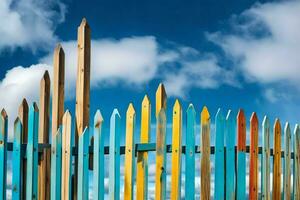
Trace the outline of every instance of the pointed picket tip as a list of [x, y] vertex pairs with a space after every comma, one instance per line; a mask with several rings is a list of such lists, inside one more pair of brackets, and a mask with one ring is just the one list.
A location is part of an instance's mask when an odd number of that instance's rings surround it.
[[284, 127], [285, 132], [289, 132], [290, 134], [290, 126], [289, 122], [286, 122], [285, 125], [285, 129]]
[[262, 124], [262, 126], [267, 127], [265, 126], [269, 126], [269, 119], [265, 114]]
[[59, 42], [57, 45], [57, 47], [56, 45], [54, 52], [55, 50], [55, 53], [59, 55], [60, 54], [64, 54], [64, 51], [62, 46]]
[[227, 117], [226, 115], [226, 120], [234, 120], [234, 116], [232, 110], [228, 110]]
[[206, 122], [210, 119], [210, 115], [208, 110], [206, 106], [204, 106], [201, 113], [201, 123], [205, 123]]
[[294, 133], [295, 135], [300, 134], [300, 128], [299, 124], [296, 124], [294, 129]]
[[48, 70], [47, 69], [44, 73], [43, 78], [42, 76], [41, 82], [45, 82], [46, 85], [49, 85], [50, 83], [50, 78]]
[[281, 126], [280, 121], [277, 117], [274, 124], [274, 128], [278, 130], [282, 129], [281, 128]]
[[102, 123], [104, 120], [100, 110], [98, 108], [94, 116], [94, 123], [96, 127], [97, 125]]
[[173, 107], [174, 110], [181, 110], [181, 105], [178, 99], [176, 99]]
[[218, 120], [224, 120], [224, 115], [221, 108], [218, 108], [218, 110], [215, 117], [217, 121]]
[[26, 98], [23, 98], [23, 99], [19, 107], [19, 110], [22, 109], [25, 111], [28, 111], [29, 108]]
[[71, 117], [71, 114], [69, 110], [67, 109], [64, 114], [63, 117], [63, 118], [70, 117]]
[[190, 103], [187, 109], [187, 113], [191, 113], [196, 114], [194, 107], [192, 103]]
[[157, 97], [160, 93], [161, 97], [162, 98], [166, 98], [167, 96], [165, 88], [163, 84], [161, 83], [160, 83], [156, 91], [156, 95]]
[[116, 116], [120, 118], [120, 115], [118, 109], [115, 108], [112, 113], [111, 117]]
[[40, 111], [39, 110], [38, 106], [36, 102], [33, 102], [31, 106], [30, 105], [30, 110], [34, 110], [36, 112]]
[[1, 110], [1, 114], [2, 118], [6, 119], [8, 117], [7, 114], [7, 113], [4, 108]]
[[81, 22], [80, 27], [89, 27], [88, 23], [86, 19], [87, 18], [83, 18]]
[[83, 132], [84, 133], [79, 136], [79, 137], [83, 137], [84, 135], [89, 134], [89, 127], [85, 127]]
[[147, 106], [150, 105], [150, 101], [148, 95], [145, 95], [143, 99], [142, 104], [143, 106]]
[[130, 103], [127, 110], [127, 115], [130, 115], [131, 116], [135, 114], [135, 110], [133, 105], [134, 104]]
[[14, 125], [19, 124], [17, 123], [21, 123], [21, 121], [19, 117], [16, 117], [15, 121], [14, 119]]
[[258, 123], [258, 120], [256, 112], [253, 112], [251, 116], [250, 121], [252, 123]]
[[243, 109], [239, 109], [238, 113], [237, 118], [239, 121], [245, 121], [245, 117], [244, 110]]

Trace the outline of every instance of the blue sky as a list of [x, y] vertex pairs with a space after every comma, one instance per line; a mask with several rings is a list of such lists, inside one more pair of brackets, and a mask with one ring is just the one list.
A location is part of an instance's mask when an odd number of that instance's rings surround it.
[[[261, 122], [266, 113], [272, 121], [279, 116], [282, 122], [289, 121], [293, 125], [298, 122], [300, 107], [300, 86], [300, 1], [215, 1], [135, 1], [125, 2], [119, 1], [39, 0], [0, 0], [0, 106], [5, 107], [12, 123], [17, 113], [17, 107], [25, 96], [29, 102], [38, 101], [39, 82], [45, 69], [52, 73], [53, 50], [56, 44], [61, 43], [66, 53], [66, 107], [74, 113], [75, 84], [77, 63], [76, 52], [77, 29], [83, 17], [86, 17], [91, 28], [92, 41], [91, 116], [99, 107], [107, 123], [113, 108], [118, 108], [124, 120], [128, 103], [133, 102], [137, 112], [140, 113], [140, 105], [144, 95], [149, 94], [153, 107], [156, 88], [161, 81], [165, 84], [168, 97], [168, 119], [170, 123], [170, 113], [176, 98], [180, 98], [184, 111], [189, 103], [194, 103], [199, 118], [202, 107], [206, 104], [213, 117], [220, 106], [224, 111], [231, 109], [236, 113], [240, 107], [244, 109], [249, 120], [251, 112], [256, 111]], [[137, 126], [141, 123], [137, 114]], [[106, 123], [105, 131], [109, 127]]]

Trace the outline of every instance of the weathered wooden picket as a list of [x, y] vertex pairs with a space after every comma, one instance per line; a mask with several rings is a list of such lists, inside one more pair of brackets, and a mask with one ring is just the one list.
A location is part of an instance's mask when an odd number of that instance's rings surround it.
[[[156, 119], [151, 119], [151, 102], [146, 94], [141, 105], [141, 128], [137, 131], [136, 124], [136, 114], [133, 103], [129, 105], [126, 115], [125, 146], [120, 146], [121, 124], [121, 118], [118, 110], [114, 109], [109, 121], [104, 122], [101, 112], [97, 110], [92, 124], [90, 125], [89, 95], [90, 89], [90, 30], [85, 18], [78, 29], [78, 73], [76, 89], [76, 111], [74, 119], [68, 110], [64, 112], [64, 51], [59, 44], [55, 50], [54, 57], [51, 133], [49, 138], [50, 126], [50, 78], [47, 71], [41, 81], [39, 109], [37, 104], [28, 105], [24, 99], [19, 109], [19, 116], [14, 123], [13, 142], [8, 142], [8, 116], [3, 108], [0, 118], [0, 200], [6, 199], [8, 187], [6, 183], [7, 171], [7, 152], [12, 150], [12, 175], [11, 198], [15, 200], [20, 199], [75, 199], [84, 200], [89, 198], [89, 193], [95, 199], [105, 199], [104, 171], [107, 166], [109, 173], [108, 198], [116, 200], [122, 197], [126, 199], [148, 199], [148, 152], [156, 151], [155, 195], [155, 199], [188, 199], [195, 199], [196, 190], [200, 191], [201, 199], [255, 199], [300, 199], [300, 128], [297, 124], [292, 134], [287, 122], [284, 129], [284, 150], [281, 149], [281, 139], [282, 131], [279, 119], [275, 121], [273, 131], [266, 116], [260, 125], [257, 115], [253, 113], [250, 119], [250, 146], [246, 145], [247, 121], [242, 109], [236, 115], [230, 110], [226, 117], [219, 108], [214, 121], [214, 129], [211, 129], [211, 115], [205, 105], [201, 112], [199, 122], [201, 133], [196, 132], [197, 121], [196, 112], [192, 104], [188, 106], [187, 111], [183, 112], [180, 102], [176, 99], [172, 114], [172, 144], [166, 144], [167, 119], [166, 115], [167, 103], [167, 95], [164, 87], [161, 83], [156, 91], [155, 113]], [[201, 158], [200, 163], [200, 187], [196, 189], [196, 170], [195, 157], [200, 154]], [[104, 134], [102, 130], [103, 123], [110, 123], [109, 146], [104, 146]], [[156, 143], [150, 143], [150, 124], [156, 122]], [[171, 165], [170, 191], [167, 191], [167, 165]], [[123, 154], [125, 158], [124, 174], [120, 173], [120, 158]], [[201, 141], [200, 146], [195, 145], [196, 134], [201, 134]], [[211, 134], [215, 134], [215, 146], [210, 146]], [[262, 147], [258, 146], [259, 134], [262, 134]], [[274, 137], [274, 147], [270, 148], [272, 132]], [[167, 153], [171, 153], [171, 163], [167, 163]], [[89, 173], [92, 169], [93, 182], [89, 181]], [[109, 156], [109, 165], [105, 164], [105, 155]], [[136, 134], [140, 134], [140, 142], [134, 139]], [[120, 185], [121, 176], [124, 176], [124, 185]], [[185, 146], [182, 142], [182, 134], [185, 134]], [[249, 153], [249, 167], [245, 160]], [[181, 193], [181, 188], [185, 188], [185, 193]], [[182, 170], [182, 162], [186, 164]], [[215, 187], [210, 187], [212, 181]], [[89, 185], [94, 189], [89, 191]], [[215, 158], [213, 163], [210, 158]]]

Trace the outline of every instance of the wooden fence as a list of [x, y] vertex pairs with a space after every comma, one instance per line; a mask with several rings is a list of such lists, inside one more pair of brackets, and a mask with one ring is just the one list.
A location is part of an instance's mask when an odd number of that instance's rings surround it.
[[[172, 115], [172, 144], [166, 144], [167, 116], [166, 118], [167, 97], [164, 87], [161, 83], [156, 92], [155, 112], [156, 119], [151, 119], [151, 102], [146, 94], [141, 105], [141, 128], [137, 131], [136, 124], [136, 114], [133, 104], [129, 104], [126, 116], [126, 133], [125, 146], [120, 146], [121, 124], [121, 118], [117, 109], [113, 110], [109, 121], [104, 122], [100, 111], [97, 111], [91, 124], [89, 107], [90, 77], [90, 30], [85, 18], [78, 29], [78, 73], [76, 89], [76, 110], [74, 118], [69, 111], [64, 111], [64, 52], [59, 44], [55, 50], [54, 57], [52, 107], [52, 114], [50, 115], [50, 77], [46, 71], [41, 81], [39, 109], [37, 104], [28, 105], [25, 98], [20, 106], [18, 118], [14, 122], [14, 139], [10, 143], [7, 139], [8, 131], [8, 118], [4, 109], [2, 110], [0, 120], [0, 200], [6, 199], [7, 187], [6, 183], [7, 169], [7, 151], [12, 151], [12, 199], [88, 199], [90, 194], [96, 199], [104, 199], [105, 192], [104, 171], [107, 166], [109, 173], [108, 199], [119, 199], [121, 195], [125, 199], [148, 199], [148, 153], [153, 150], [156, 154], [155, 193], [155, 199], [182, 199], [181, 187], [184, 183], [185, 199], [195, 199], [195, 190], [200, 190], [201, 199], [261, 199], [300, 199], [300, 162], [299, 158], [300, 148], [300, 127], [296, 125], [293, 134], [287, 122], [282, 133], [281, 122], [277, 118], [273, 127], [265, 116], [261, 124], [254, 112], [250, 120], [250, 146], [246, 146], [246, 120], [243, 110], [238, 111], [237, 117], [231, 110], [226, 115], [219, 109], [215, 117], [213, 130], [211, 123], [211, 115], [205, 106], [201, 112], [200, 126], [201, 146], [195, 145], [197, 120], [195, 108], [190, 104], [184, 114], [179, 100], [174, 103]], [[167, 180], [167, 153], [171, 153], [171, 176], [170, 193], [166, 190]], [[200, 153], [201, 158], [200, 165], [200, 188], [196, 188], [196, 171], [195, 156]], [[102, 130], [103, 123], [110, 124], [109, 146], [104, 146], [104, 134]], [[150, 124], [156, 122], [156, 143], [150, 143]], [[125, 158], [124, 174], [120, 174], [120, 158], [123, 154]], [[211, 134], [215, 134], [215, 146], [211, 146]], [[284, 135], [284, 150], [281, 149], [281, 134]], [[262, 134], [262, 147], [258, 146], [259, 134]], [[89, 173], [91, 169], [93, 174], [93, 182], [89, 181]], [[105, 165], [105, 155], [109, 156], [109, 165]], [[184, 133], [186, 138], [185, 145], [182, 144], [182, 137]], [[124, 176], [124, 185], [120, 185], [121, 176]], [[140, 141], [134, 140], [136, 134], [140, 135]], [[245, 159], [249, 153], [249, 167]], [[183, 116], [186, 123], [183, 130]], [[52, 120], [50, 135], [50, 116]], [[273, 148], [269, 143], [273, 139]], [[261, 155], [261, 162], [259, 166], [259, 155]], [[181, 168], [184, 161], [185, 170]], [[214, 187], [210, 188], [213, 179]], [[94, 189], [89, 191], [89, 185]]]

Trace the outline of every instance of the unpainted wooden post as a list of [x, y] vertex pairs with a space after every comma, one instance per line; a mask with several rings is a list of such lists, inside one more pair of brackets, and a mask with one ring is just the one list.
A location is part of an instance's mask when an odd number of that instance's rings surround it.
[[[78, 64], [77, 71], [76, 92], [76, 96], [75, 119], [75, 146], [78, 146], [78, 138], [83, 132], [85, 127], [89, 127], [89, 121], [90, 99], [90, 52], [91, 48], [90, 37], [90, 28], [88, 24], [86, 19], [84, 18], [78, 28]], [[75, 157], [75, 166], [73, 198], [76, 200], [77, 198], [77, 176], [78, 168], [77, 170], [78, 161], [78, 157]]]
[[[46, 71], [43, 76], [40, 83], [40, 102], [39, 109], [40, 107], [39, 122], [39, 143], [48, 144], [49, 142], [49, 129], [50, 107], [50, 79], [48, 71]], [[42, 157], [39, 164], [38, 171], [38, 199], [47, 200], [51, 199], [50, 198], [50, 193], [47, 191], [50, 191], [50, 162], [51, 153], [49, 149], [45, 149], [42, 154]]]
[[281, 127], [279, 119], [276, 119], [274, 126], [274, 149], [273, 168], [273, 188], [272, 199], [275, 200], [280, 200], [281, 198]]
[[126, 137], [125, 141], [126, 145], [125, 150], [125, 157], [124, 178], [124, 200], [133, 200], [134, 184], [134, 177], [135, 165], [134, 167], [135, 161], [135, 146], [134, 142], [135, 130], [135, 110], [132, 103], [130, 103], [126, 114]]
[[237, 149], [237, 183], [238, 183], [236, 187], [237, 193], [237, 199], [246, 199], [246, 121], [244, 113], [245, 112], [241, 109], [238, 113], [237, 118], [237, 136], [238, 140]]
[[[146, 152], [138, 152], [137, 157], [137, 168], [136, 185], [137, 189], [136, 194], [136, 199], [146, 200], [148, 195], [147, 196], [148, 186], [148, 152], [144, 151]], [[150, 134], [151, 114], [151, 106], [150, 101], [147, 95], [145, 95], [145, 96], [142, 103], [141, 114], [141, 126], [140, 143], [148, 143], [150, 140]]]
[[224, 147], [225, 127], [225, 118], [220, 108], [218, 111], [215, 117], [215, 122], [216, 126], [215, 131], [215, 180], [214, 193], [215, 199], [223, 199], [225, 195], [225, 165], [224, 152], [225, 154]]
[[[28, 104], [25, 98], [21, 101], [23, 102], [20, 104], [18, 112], [18, 116], [22, 125], [22, 144], [27, 144], [28, 138], [28, 115], [29, 109]], [[26, 184], [27, 162], [27, 158], [22, 157], [22, 162], [21, 169], [22, 167], [21, 178], [21, 199], [26, 199]]]
[[250, 122], [250, 160], [249, 179], [249, 199], [258, 199], [258, 119], [256, 113], [254, 112], [251, 117]]
[[7, 115], [5, 110], [3, 109], [2, 108], [0, 119], [0, 200], [6, 200], [6, 189], [7, 165], [7, 123]]
[[201, 113], [201, 139], [202, 137], [201, 144], [201, 194], [201, 200], [209, 200], [210, 198], [210, 185], [211, 181], [210, 176], [211, 172], [210, 165], [210, 115], [206, 106], [205, 105]]
[[269, 120], [267, 116], [265, 116], [262, 125], [262, 142], [263, 146], [262, 149], [262, 166], [261, 171], [262, 189], [262, 199], [265, 200], [270, 200], [270, 125]]
[[181, 162], [182, 142], [182, 110], [181, 105], [178, 99], [177, 99], [173, 107], [173, 113], [172, 134], [172, 155], [171, 159], [172, 159], [171, 180], [171, 199], [173, 200], [177, 200], [181, 199]]

